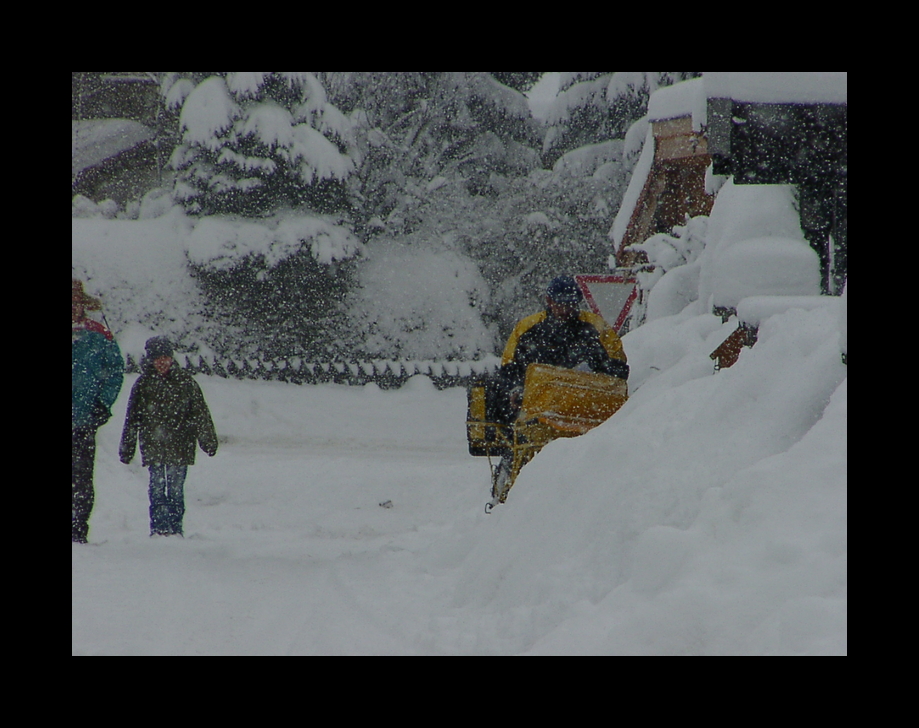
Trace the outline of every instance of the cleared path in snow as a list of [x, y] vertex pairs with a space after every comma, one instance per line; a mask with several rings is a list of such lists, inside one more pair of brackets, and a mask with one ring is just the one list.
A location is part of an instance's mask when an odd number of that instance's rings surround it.
[[449, 602], [444, 578], [428, 572], [420, 556], [445, 539], [461, 519], [476, 518], [487, 497], [487, 469], [483, 460], [467, 455], [464, 430], [465, 394], [462, 390], [437, 391], [424, 379], [395, 392], [331, 386], [305, 387], [199, 377], [223, 443], [215, 459], [202, 455], [188, 473], [184, 540], [148, 538], [146, 472], [137, 462], [127, 467], [117, 462], [117, 446], [130, 377], [111, 421], [100, 433], [96, 475], [97, 497], [90, 539], [98, 545], [72, 549], [72, 645], [74, 654], [407, 654], [437, 650], [433, 632], [425, 639], [432, 608]]

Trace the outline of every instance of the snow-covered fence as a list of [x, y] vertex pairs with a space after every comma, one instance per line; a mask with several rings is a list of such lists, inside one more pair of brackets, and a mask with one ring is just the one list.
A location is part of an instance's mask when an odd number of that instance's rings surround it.
[[[467, 385], [476, 378], [496, 371], [501, 361], [496, 357], [474, 361], [396, 361], [384, 360], [362, 361], [337, 361], [318, 363], [310, 363], [296, 357], [288, 359], [238, 359], [177, 353], [175, 358], [183, 368], [194, 374], [214, 375], [226, 378], [278, 381], [299, 384], [335, 383], [360, 386], [372, 382], [384, 389], [400, 388], [411, 376], [421, 375], [429, 377], [438, 389]], [[140, 358], [129, 354], [126, 357], [126, 371], [138, 374]]]

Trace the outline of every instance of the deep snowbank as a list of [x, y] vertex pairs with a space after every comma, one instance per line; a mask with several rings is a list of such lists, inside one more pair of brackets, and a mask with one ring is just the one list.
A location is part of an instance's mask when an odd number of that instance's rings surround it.
[[[552, 443], [522, 472], [505, 506], [480, 528], [460, 568], [456, 604], [528, 616], [533, 643], [520, 649], [535, 654], [845, 654], [847, 647], [847, 370], [840, 360], [836, 299], [817, 311], [792, 310], [765, 323], [756, 347], [745, 351], [734, 368], [711, 375], [710, 345], [703, 340], [672, 369], [682, 369], [684, 382], [662, 388], [651, 379], [612, 420], [580, 439]], [[626, 349], [639, 358], [640, 336], [625, 338]]]

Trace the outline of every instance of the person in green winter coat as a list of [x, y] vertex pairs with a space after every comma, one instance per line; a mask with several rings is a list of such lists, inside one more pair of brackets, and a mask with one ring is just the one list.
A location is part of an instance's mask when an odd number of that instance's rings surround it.
[[87, 543], [90, 516], [94, 505], [93, 475], [96, 445], [96, 432], [111, 417], [111, 409], [119, 394], [123, 383], [124, 365], [120, 350], [112, 334], [105, 325], [87, 316], [87, 311], [101, 310], [101, 301], [85, 293], [82, 281], [72, 278], [72, 543]]
[[129, 399], [119, 453], [121, 462], [128, 465], [132, 460], [139, 440], [143, 466], [149, 467], [150, 535], [183, 535], [184, 499], [184, 486], [188, 466], [194, 465], [197, 445], [210, 456], [216, 455], [218, 441], [211, 415], [199, 386], [191, 376], [175, 364], [173, 345], [164, 337], [154, 337], [146, 342], [141, 374], [133, 386]]

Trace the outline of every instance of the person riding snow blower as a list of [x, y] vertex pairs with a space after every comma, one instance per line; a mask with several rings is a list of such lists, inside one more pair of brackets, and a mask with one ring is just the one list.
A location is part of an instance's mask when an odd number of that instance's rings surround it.
[[486, 506], [486, 513], [504, 501], [521, 468], [548, 443], [559, 437], [573, 437], [583, 434], [607, 419], [624, 404], [628, 397], [627, 384], [629, 369], [619, 335], [599, 315], [579, 309], [583, 295], [573, 276], [561, 276], [552, 280], [545, 292], [546, 309], [520, 320], [508, 340], [497, 376], [474, 383], [468, 391], [467, 435], [471, 455], [487, 455], [491, 467], [491, 456], [501, 457], [498, 465], [492, 468], [491, 500]]

